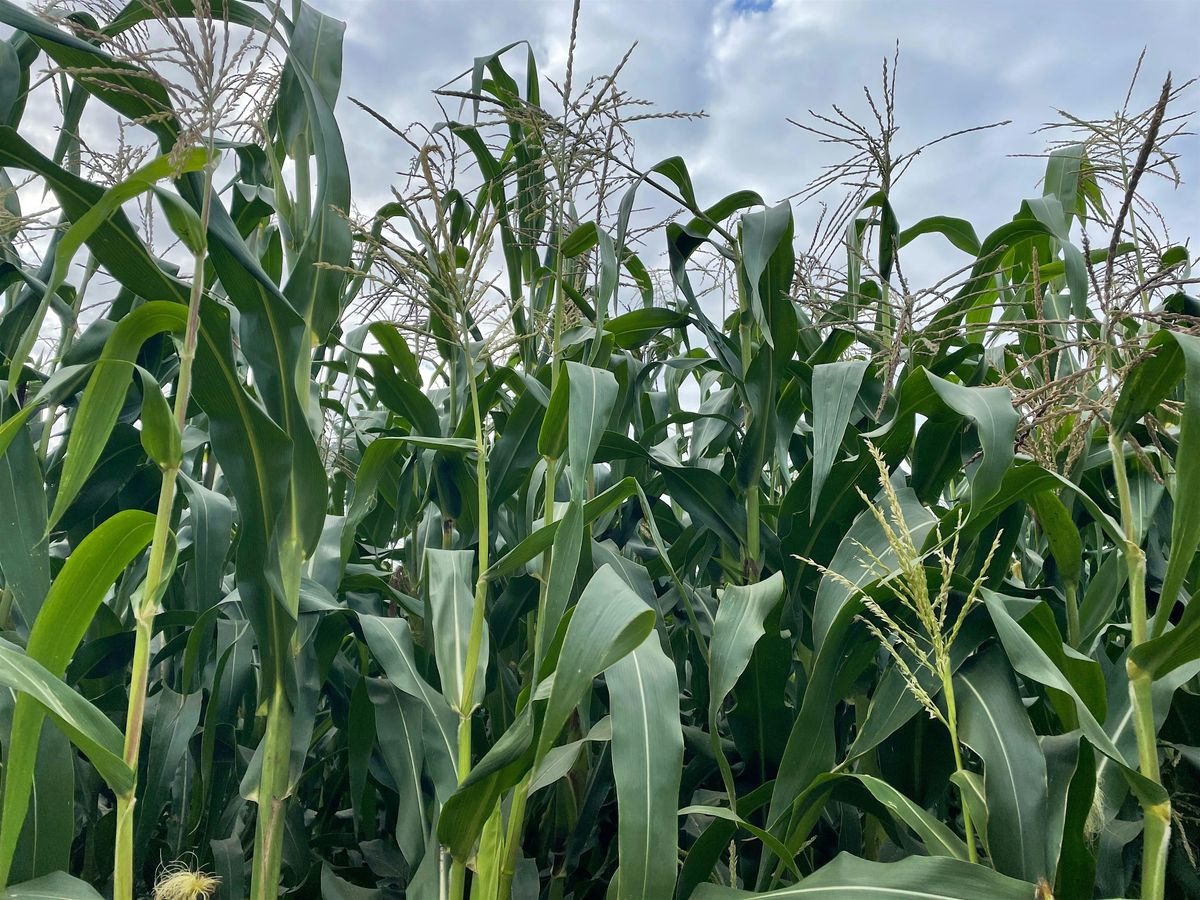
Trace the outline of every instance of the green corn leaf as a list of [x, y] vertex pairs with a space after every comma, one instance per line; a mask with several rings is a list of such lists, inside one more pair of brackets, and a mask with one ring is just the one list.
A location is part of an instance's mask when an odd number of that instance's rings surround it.
[[6, 900], [101, 900], [102, 895], [97, 892], [88, 884], [70, 876], [63, 872], [57, 872], [46, 876], [9, 887], [1, 896]]
[[422, 723], [425, 717], [421, 701], [380, 680], [371, 679], [368, 683], [368, 695], [374, 707], [380, 752], [395, 784], [402, 808], [409, 812], [397, 817], [395, 837], [398, 848], [410, 866], [418, 864], [426, 850], [427, 826], [424, 793], [421, 782], [425, 752]]
[[469, 713], [482, 699], [488, 659], [488, 631], [485, 624], [475, 675], [473, 697], [465, 698], [463, 693], [467, 675], [466, 668], [474, 601], [472, 573], [475, 555], [473, 551], [440, 550], [431, 548], [426, 551], [426, 577], [428, 581], [430, 611], [436, 659], [443, 693], [453, 709], [461, 714]]
[[182, 461], [182, 437], [170, 406], [163, 395], [158, 383], [151, 374], [139, 366], [137, 370], [143, 391], [141, 441], [149, 458], [165, 469], [176, 469]]
[[567, 611], [581, 556], [585, 527], [583, 506], [577, 499], [568, 503], [567, 510], [558, 524], [550, 556], [550, 568], [546, 574], [545, 609], [538, 614], [544, 616], [541, 643], [536, 649], [536, 658], [539, 665], [546, 658], [557, 627]]
[[1013, 461], [1013, 448], [1019, 416], [1013, 407], [1011, 393], [1005, 387], [968, 387], [945, 380], [929, 372], [928, 378], [933, 390], [945, 405], [974, 424], [978, 431], [983, 457], [971, 480], [971, 505], [973, 510], [987, 501], [999, 490], [1004, 475]]
[[718, 604], [709, 651], [709, 722], [711, 733], [716, 734], [716, 721], [724, 700], [733, 689], [748, 663], [758, 641], [765, 633], [765, 620], [782, 599], [785, 589], [783, 574], [777, 571], [764, 581], [742, 586], [732, 586], [725, 589]]
[[944, 857], [911, 857], [895, 863], [872, 862], [843, 853], [795, 886], [757, 894], [709, 884], [699, 886], [692, 896], [696, 900], [722, 900], [726, 898], [757, 896], [772, 898], [828, 898], [834, 900], [858, 896], [881, 900], [907, 898], [914, 900], [975, 900], [984, 896], [992, 900], [1029, 900], [1035, 889], [1033, 884], [1006, 877], [982, 866]]
[[940, 234], [956, 248], [973, 256], [980, 256], [981, 246], [974, 228], [967, 220], [945, 216], [933, 216], [921, 220], [912, 226], [899, 232], [897, 239], [897, 247], [904, 247], [918, 237], [925, 234]]
[[[1113, 412], [1112, 427], [1117, 434], [1124, 434], [1145, 414], [1158, 406], [1179, 383], [1183, 381], [1184, 407], [1180, 422], [1178, 453], [1181, 461], [1195, 458], [1200, 451], [1200, 337], [1162, 330], [1152, 338], [1148, 348], [1154, 354], [1136, 366], [1124, 384]], [[1172, 536], [1171, 549], [1161, 591], [1163, 613], [1154, 617], [1153, 636], [1161, 635], [1182, 589], [1200, 543], [1200, 473], [1195, 466], [1184, 463], [1178, 467], [1173, 498]]]
[[[8, 877], [9, 881], [22, 882], [55, 872], [70, 869], [72, 839], [76, 831], [75, 806], [77, 752], [68, 735], [70, 723], [56, 721], [57, 727], [41, 726], [27, 812]], [[37, 664], [23, 656], [13, 661], [9, 672], [12, 690], [0, 691], [0, 731], [8, 741], [12, 715], [22, 680], [27, 693], [36, 697], [38, 689], [46, 687], [41, 674], [48, 680], [53, 677], [38, 667], [30, 679], [22, 679], [20, 672], [12, 673], [11, 668], [22, 663], [35, 668]], [[73, 703], [75, 695], [62, 698], [66, 704]], [[96, 753], [99, 760], [105, 751]]]
[[610, 566], [604, 566], [596, 572], [582, 593], [566, 632], [540, 732], [537, 757], [541, 758], [557, 738], [569, 716], [593, 678], [603, 672], [639, 645], [653, 629], [655, 615]]
[[186, 309], [175, 303], [156, 301], [141, 306], [120, 320], [107, 341], [86, 388], [68, 438], [66, 456], [49, 521], [51, 529], [70, 505], [90, 475], [107, 442], [122, 406], [134, 371], [137, 355], [145, 341], [158, 333], [182, 331], [186, 323]]
[[[122, 204], [152, 189], [156, 182], [199, 170], [212, 162], [202, 149], [196, 148], [181, 156], [166, 155], [158, 157], [103, 193], [88, 211], [75, 220], [56, 246], [52, 272], [46, 286], [40, 306], [23, 335], [10, 363], [9, 385], [15, 384], [41, 329], [51, 298], [65, 281], [76, 253], [114, 213]], [[8, 136], [0, 134], [0, 141]]]
[[[495, 579], [514, 572], [552, 546], [563, 520], [556, 520], [537, 529], [489, 567], [486, 574], [489, 579]], [[585, 525], [616, 509], [624, 502], [637, 494], [638, 486], [633, 477], [627, 477], [585, 503], [582, 512], [583, 521]]]
[[607, 321], [604, 326], [605, 330], [614, 336], [618, 346], [624, 349], [639, 349], [665, 331], [684, 328], [690, 320], [685, 314], [672, 309], [661, 307], [652, 307], [630, 311]]
[[[573, 495], [582, 500], [586, 497], [588, 481], [586, 477], [617, 398], [618, 390], [616, 379], [608, 371], [569, 362], [565, 366], [569, 383], [569, 402], [567, 438], [567, 452]], [[554, 414], [553, 401], [547, 413], [547, 421]]]
[[[128, 510], [117, 514], [99, 526], [74, 550], [55, 579], [31, 630], [27, 648], [29, 658], [43, 666], [56, 678], [61, 678], [109, 588], [120, 574], [150, 542], [154, 528], [154, 516], [140, 511]], [[8, 748], [3, 807], [0, 817], [0, 875], [6, 876], [30, 791], [38, 738], [46, 710], [27, 695], [18, 697], [13, 717], [13, 737]]]
[[421, 702], [425, 712], [422, 729], [426, 758], [434, 773], [433, 778], [446, 797], [457, 782], [455, 763], [457, 756], [457, 718], [446, 698], [427, 683], [418, 670], [409, 625], [404, 619], [369, 616], [358, 617], [364, 636], [373, 654], [383, 668], [389, 682], [397, 689]]
[[27, 635], [50, 587], [50, 565], [46, 523], [47, 507], [43, 476], [29, 431], [22, 423], [13, 428], [12, 442], [0, 458], [0, 522], [5, 538], [0, 541], [0, 573], [4, 575], [5, 588], [13, 593], [15, 605], [21, 616], [20, 630]]
[[649, 900], [673, 895], [678, 867], [676, 810], [684, 757], [684, 746], [679, 717], [679, 691], [674, 664], [662, 651], [657, 633], [651, 631], [641, 644], [605, 670], [612, 711], [612, 762], [618, 804], [622, 812], [618, 827], [618, 866], [616, 896], [620, 900]]
[[1046, 763], [1011, 673], [997, 652], [981, 654], [954, 677], [960, 739], [982, 759], [988, 811], [987, 842], [994, 867], [1001, 873], [1034, 882], [1040, 877], [1052, 882], [1055, 872], [1046, 857], [1047, 785]]
[[[6, 686], [19, 692], [18, 702], [35, 711], [22, 726], [34, 729], [14, 737], [10, 745], [4, 779], [5, 793], [4, 806], [6, 835], [0, 846], [0, 852], [11, 854], [25, 812], [24, 805], [29, 795], [28, 779], [32, 777], [34, 760], [23, 745], [31, 743], [35, 755], [42, 718], [48, 716], [89, 759], [114, 791], [128, 791], [133, 783], [133, 774], [122, 758], [124, 737], [104, 714], [37, 661], [7, 641], [0, 641], [0, 678]], [[0, 871], [7, 872], [11, 859], [7, 856], [1, 861]]]
[[536, 729], [530, 702], [445, 804], [438, 827], [438, 837], [459, 860], [468, 857], [502, 793], [545, 757], [593, 679], [639, 646], [653, 630], [655, 615], [610, 566], [603, 566], [589, 581], [567, 626], [541, 721]]
[[152, 190], [162, 209], [169, 226], [187, 249], [194, 254], [202, 254], [207, 246], [200, 218], [196, 211], [175, 193], [156, 186]]
[[790, 202], [785, 202], [776, 206], [742, 215], [741, 254], [746, 280], [750, 288], [751, 310], [768, 346], [775, 347], [768, 308], [774, 304], [774, 297], [762, 297], [760, 282], [772, 258], [783, 241], [787, 242], [786, 251], [790, 253], [792, 234], [792, 214]]
[[809, 511], [810, 522], [815, 518], [824, 485], [841, 445], [867, 365], [866, 360], [848, 360], [814, 366], [812, 376], [813, 438], [814, 455], [813, 459], [811, 497]]

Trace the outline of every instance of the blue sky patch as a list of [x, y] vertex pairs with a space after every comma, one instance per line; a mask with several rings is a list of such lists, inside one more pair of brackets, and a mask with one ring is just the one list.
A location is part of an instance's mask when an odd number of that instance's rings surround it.
[[734, 0], [733, 9], [736, 14], [748, 14], [763, 13], [768, 11], [773, 7], [774, 0]]

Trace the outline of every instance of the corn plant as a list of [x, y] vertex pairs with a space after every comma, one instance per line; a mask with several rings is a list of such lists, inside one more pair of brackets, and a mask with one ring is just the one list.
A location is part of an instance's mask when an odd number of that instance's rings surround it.
[[[649, 900], [746, 896], [1165, 897], [1200, 892], [1195, 855], [1200, 514], [1200, 308], [1187, 247], [1167, 241], [1146, 184], [1157, 175], [1178, 181], [1181, 85], [1167, 81], [1153, 104], [1100, 123], [1066, 115], [1052, 127], [1041, 190], [983, 238], [958, 210], [906, 224], [895, 184], [924, 149], [898, 149], [893, 59], [863, 126], [842, 112], [801, 127], [847, 147], [851, 157], [799, 188], [797, 203], [844, 190], [812, 235], [799, 228], [793, 202], [771, 203], [753, 191], [702, 197], [682, 157], [637, 164], [631, 134], [661, 117], [620, 87], [625, 58], [595, 77], [576, 69], [577, 3], [566, 71], [547, 78], [524, 43], [482, 55], [437, 93], [448, 120], [400, 128], [361, 101], [339, 105], [343, 25], [306, 3], [181, 0], [56, 3], [37, 11], [1, 0], [0, 86], [0, 683], [0, 886], [11, 896], [550, 898]], [[341, 130], [351, 124], [411, 161], [386, 206], [355, 212]], [[902, 264], [911, 243], [945, 254], [948, 280], [914, 288]], [[60, 109], [53, 148], [29, 99]]]

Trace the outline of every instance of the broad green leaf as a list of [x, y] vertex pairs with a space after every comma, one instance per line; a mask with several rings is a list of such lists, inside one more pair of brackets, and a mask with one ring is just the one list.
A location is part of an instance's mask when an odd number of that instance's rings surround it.
[[222, 595], [221, 584], [232, 540], [234, 510], [229, 498], [180, 473], [179, 481], [187, 500], [192, 544], [192, 557], [187, 569], [187, 582], [197, 608], [204, 609], [214, 608]]
[[812, 483], [809, 513], [810, 522], [815, 517], [824, 485], [841, 445], [867, 365], [866, 360], [847, 360], [818, 365], [813, 368], [812, 379], [813, 433], [813, 452]]
[[1037, 220], [1043, 223], [1054, 236], [1063, 255], [1065, 279], [1068, 288], [1070, 307], [1075, 315], [1082, 318], [1089, 314], [1086, 302], [1088, 283], [1087, 265], [1082, 253], [1071, 241], [1069, 235], [1070, 227], [1069, 218], [1058, 197], [1048, 194], [1041, 198], [1026, 200], [1023, 204], [1023, 209], [1030, 211]]
[[673, 309], [662, 307], [651, 307], [630, 311], [607, 321], [604, 327], [606, 331], [613, 335], [618, 346], [624, 349], [638, 349], [665, 331], [684, 328], [690, 321], [686, 315]]
[[775, 836], [740, 817], [731, 808], [697, 805], [679, 809], [679, 815], [698, 815], [711, 817], [727, 821], [748, 832], [761, 841], [782, 859], [790, 872], [799, 880], [801, 875], [789, 851]]
[[771, 331], [767, 307], [774, 298], [761, 296], [760, 281], [781, 242], [785, 240], [790, 243], [792, 235], [792, 214], [790, 202], [786, 202], [742, 215], [741, 252], [746, 281], [750, 289], [751, 309], [768, 345], [774, 348], [774, 338]]
[[930, 372], [928, 376], [931, 386], [943, 403], [960, 415], [968, 419], [976, 426], [983, 454], [983, 458], [971, 479], [971, 506], [973, 510], [985, 503], [999, 490], [1005, 473], [1013, 462], [1013, 448], [1019, 416], [1013, 407], [1011, 393], [1005, 387], [967, 387], [941, 378]]
[[575, 765], [588, 743], [612, 741], [612, 716], [607, 716], [591, 727], [587, 733], [580, 740], [553, 747], [530, 777], [529, 791], [531, 795], [537, 791], [554, 783], [568, 774]]
[[66, 456], [49, 521], [51, 529], [70, 505], [90, 475], [106, 444], [122, 407], [134, 372], [137, 355], [146, 340], [160, 332], [181, 332], [186, 324], [186, 309], [178, 304], [165, 301], [154, 301], [138, 307], [120, 320], [107, 341], [85, 390], [68, 436]]
[[200, 720], [203, 695], [198, 690], [188, 694], [180, 694], [163, 684], [159, 691], [148, 700], [149, 710], [147, 718], [152, 724], [147, 745], [148, 762], [143, 775], [139, 777], [137, 808], [141, 811], [135, 822], [135, 867], [144, 860], [163, 809], [172, 801], [172, 788], [181, 766], [187, 765], [185, 757]]
[[[127, 790], [133, 785], [132, 772], [122, 759], [123, 735], [99, 709], [14, 645], [0, 639], [0, 680], [36, 705], [43, 715], [48, 716], [89, 759], [115, 792]], [[20, 760], [13, 760], [6, 770], [6, 788], [18, 789], [19, 772], [16, 765]]]
[[10, 361], [9, 384], [16, 385], [19, 375], [38, 336], [52, 297], [65, 281], [76, 252], [93, 236], [104, 222], [125, 202], [152, 189], [156, 182], [198, 170], [212, 163], [203, 149], [196, 148], [182, 154], [168, 154], [155, 158], [106, 191], [87, 212], [75, 220], [56, 246], [53, 269], [46, 286], [40, 306], [26, 330]]
[[567, 451], [573, 496], [581, 500], [587, 496], [587, 474], [617, 398], [618, 390], [616, 378], [608, 371], [569, 362], [565, 365], [569, 383], [569, 418]]
[[534, 738], [533, 703], [529, 703], [520, 711], [513, 722], [475, 766], [457, 789], [444, 803], [437, 827], [437, 838], [458, 860], [469, 858], [487, 822], [492, 815], [504, 791], [517, 784], [534, 764]]
[[728, 787], [733, 781], [728, 761], [719, 741], [719, 717], [723, 704], [745, 671], [759, 641], [765, 633], [765, 620], [779, 604], [785, 593], [784, 573], [776, 572], [764, 581], [727, 587], [720, 595], [709, 644], [709, 695], [708, 724], [711, 743]]
[[[70, 868], [71, 846], [76, 830], [76, 809], [75, 802], [77, 753], [64, 729], [42, 725], [34, 769], [28, 810], [8, 877], [9, 881], [23, 882]], [[12, 714], [19, 692], [14, 690], [0, 690], [0, 733], [7, 744], [11, 732]]]
[[[807, 839], [809, 829], [815, 821], [815, 814], [807, 816], [799, 807], [807, 795], [820, 790], [822, 781], [835, 776], [828, 775], [836, 764], [837, 740], [834, 725], [840, 700], [849, 693], [854, 683], [879, 652], [876, 638], [853, 626], [863, 609], [860, 597], [850, 596], [835, 612], [813, 661], [799, 711], [793, 723], [772, 791], [768, 819], [770, 831], [796, 849]], [[773, 860], [766, 853], [759, 869], [760, 882], [774, 870]]]
[[[1102, 752], [1124, 765], [1125, 759], [1108, 738], [1096, 717], [1103, 714], [1103, 708], [1095, 709], [1103, 700], [1103, 696], [1089, 703], [1076, 685], [1063, 670], [1060, 663], [1065, 663], [1081, 667], [1098, 681], [1100, 674], [1098, 664], [1061, 643], [1059, 636], [1057, 648], [1051, 648], [1061, 662], [1057, 663], [1029, 633], [1021, 627], [1005, 607], [1005, 598], [985, 588], [981, 592], [998, 635], [1013, 668], [1025, 677], [1065, 693], [1072, 700], [1084, 734]], [[1093, 686], [1091, 694], [1097, 693]]]
[[299, 209], [290, 222], [291, 242], [297, 247], [282, 294], [318, 339], [323, 341], [341, 315], [342, 286], [347, 276], [340, 270], [350, 264], [352, 241], [347, 215], [350, 210], [350, 178], [341, 132], [333, 114], [341, 80], [342, 46], [345, 23], [319, 12], [306, 2], [297, 5], [276, 107], [291, 157], [312, 155], [316, 160], [315, 184], [311, 192], [311, 209]]
[[[425, 712], [425, 752], [429, 764], [435, 767], [434, 779], [440, 789], [456, 783], [457, 738], [456, 733], [458, 720], [446, 698], [430, 686], [421, 675], [417, 667], [410, 629], [404, 618], [388, 618], [360, 615], [359, 622], [368, 645], [384, 671], [389, 682], [397, 689], [421, 702]], [[441, 779], [437, 774], [438, 767], [442, 773]]]
[[[563, 520], [556, 520], [535, 530], [489, 567], [486, 574], [489, 579], [495, 579], [512, 573], [541, 554], [552, 545]], [[620, 504], [637, 494], [638, 486], [633, 477], [627, 477], [585, 503], [583, 507], [583, 521], [585, 525], [618, 508]]]
[[1011, 673], [996, 651], [978, 656], [954, 677], [960, 739], [982, 759], [988, 810], [987, 840], [993, 864], [999, 872], [1033, 882], [1042, 877], [1051, 882], [1055, 872], [1046, 857], [1047, 787], [1046, 763]]
[[956, 248], [973, 256], [978, 256], [981, 250], [980, 243], [974, 228], [967, 220], [945, 216], [933, 216], [921, 220], [912, 226], [900, 232], [897, 239], [897, 247], [903, 247], [922, 234], [941, 234]]
[[953, 857], [964, 861], [968, 859], [966, 844], [947, 826], [884, 780], [869, 775], [860, 774], [851, 776], [863, 785], [897, 820], [911, 827], [921, 839], [931, 856]]
[[566, 631], [541, 727], [536, 757], [540, 760], [555, 741], [573, 710], [594, 678], [641, 644], [653, 629], [655, 615], [610, 566], [604, 566], [595, 573], [582, 593]]
[[990, 900], [1028, 900], [1034, 895], [1035, 885], [999, 874], [986, 867], [944, 857], [912, 857], [893, 863], [871, 862], [843, 853], [795, 886], [757, 894], [709, 884], [700, 885], [692, 895], [695, 900], [705, 900], [757, 896], [773, 898], [828, 898], [834, 900], [850, 897], [921, 900], [977, 900], [986, 896]]
[[4, 578], [5, 589], [11, 591], [21, 619], [20, 631], [27, 635], [50, 587], [50, 566], [46, 522], [47, 503], [42, 470], [38, 462], [31, 435], [25, 426], [18, 425], [7, 451], [0, 455], [0, 527], [5, 537], [0, 542], [0, 571]]
[[717, 721], [723, 702], [733, 689], [748, 663], [756, 645], [765, 632], [765, 621], [771, 611], [777, 607], [785, 592], [785, 585], [782, 572], [776, 572], [764, 581], [745, 585], [729, 586], [720, 596], [709, 646], [709, 725], [711, 733], [716, 734]]
[[[61, 678], [107, 592], [118, 576], [149, 544], [154, 530], [154, 515], [127, 509], [106, 520], [75, 548], [54, 581], [30, 633], [26, 652], [31, 661], [40, 665], [56, 680]], [[44, 699], [24, 694], [18, 697], [13, 715], [12, 738], [7, 750], [2, 811], [0, 813], [0, 884], [5, 882], [28, 801], [41, 726], [48, 709]], [[119, 770], [108, 767], [108, 773], [118, 778]]]
[[57, 872], [46, 876], [9, 887], [2, 895], [3, 900], [101, 900], [101, 895], [88, 884], [70, 876], [63, 872]]
[[662, 651], [657, 633], [651, 630], [642, 643], [606, 670], [605, 679], [608, 686], [612, 713], [612, 764], [620, 816], [618, 824], [618, 865], [616, 897], [620, 900], [652, 900], [673, 895], [678, 867], [677, 827], [676, 814], [685, 749], [679, 720], [679, 691], [675, 667]]
[[372, 679], [368, 681], [368, 694], [374, 706], [379, 750], [395, 784], [403, 814], [396, 817], [395, 840], [407, 863], [413, 867], [419, 862], [426, 849], [427, 827], [424, 793], [421, 782], [425, 751], [422, 725], [425, 715], [421, 701], [380, 680]]
[[455, 711], [465, 715], [479, 703], [483, 696], [488, 658], [488, 631], [485, 623], [474, 680], [473, 697], [464, 698], [467, 661], [474, 597], [472, 573], [475, 555], [473, 551], [430, 549], [426, 551], [426, 570], [435, 653], [443, 693]]
[[546, 657], [551, 642], [568, 607], [580, 560], [585, 527], [583, 506], [578, 499], [571, 499], [554, 535], [554, 541], [549, 558], [549, 571], [545, 573], [546, 580], [544, 609], [538, 611], [543, 625], [540, 630], [541, 644], [535, 648], [536, 662], [539, 666]]
[[709, 529], [716, 533], [731, 551], [738, 552], [745, 543], [747, 523], [744, 505], [740, 504], [728, 482], [715, 472], [691, 466], [670, 466], [659, 466], [671, 497], [690, 514], [697, 526]]
[[1079, 189], [1081, 167], [1085, 156], [1085, 147], [1081, 144], [1072, 144], [1054, 150], [1048, 155], [1046, 174], [1043, 183], [1043, 193], [1056, 198], [1068, 216], [1076, 211]]
[[1178, 623], [1160, 636], [1147, 641], [1132, 650], [1129, 660], [1143, 671], [1148, 672], [1156, 681], [1176, 671], [1181, 667], [1200, 659], [1200, 603], [1195, 602], [1199, 593], [1192, 595]]

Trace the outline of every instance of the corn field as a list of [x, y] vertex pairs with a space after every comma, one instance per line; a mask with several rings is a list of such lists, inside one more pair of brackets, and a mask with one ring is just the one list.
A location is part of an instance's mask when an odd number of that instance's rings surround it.
[[[1153, 105], [1100, 121], [1066, 118], [1050, 129], [1043, 178], [990, 233], [953, 213], [906, 222], [892, 189], [923, 148], [898, 149], [892, 59], [861, 123], [839, 110], [797, 124], [847, 154], [783, 202], [748, 191], [700, 197], [683, 156], [635, 165], [632, 126], [691, 114], [649, 110], [620, 88], [620, 72], [543, 74], [526, 43], [482, 56], [437, 93], [447, 119], [409, 127], [340, 97], [344, 25], [303, 0], [84, 0], [34, 7], [0, 3], [0, 254], [0, 887], [5, 898], [413, 898], [417, 900], [721, 900], [734, 897], [1151, 898], [1200, 896], [1200, 331], [1200, 293], [1186, 244], [1170, 241], [1145, 186], [1181, 178], [1171, 140], [1186, 131], [1189, 84], [1166, 82]], [[400, 169], [390, 202], [366, 214], [354, 205], [345, 145], [352, 120], [356, 139], [391, 143]], [[952, 273], [936, 284], [912, 285], [902, 263], [918, 249]], [[53, 94], [59, 122], [26, 114], [27, 98]], [[826, 202], [816, 230], [798, 225], [798, 207]]]

